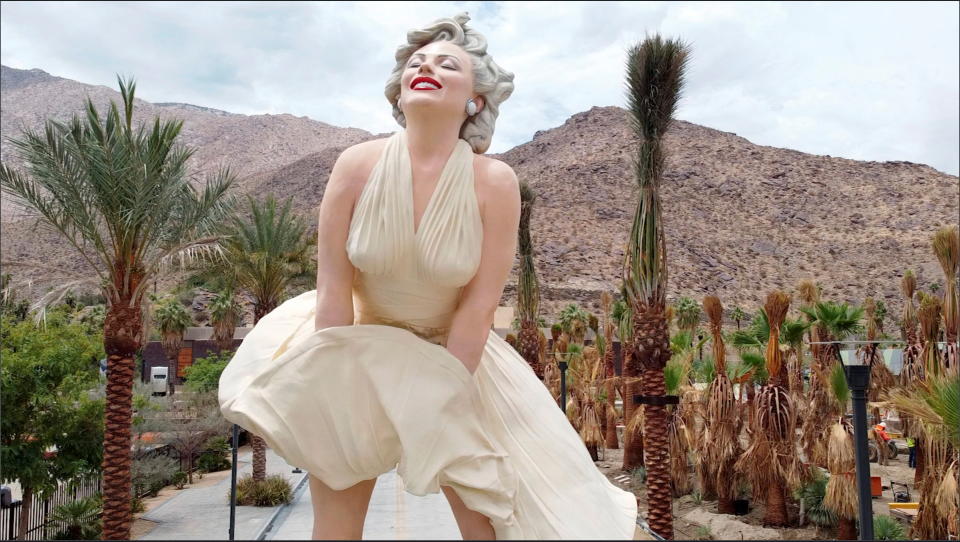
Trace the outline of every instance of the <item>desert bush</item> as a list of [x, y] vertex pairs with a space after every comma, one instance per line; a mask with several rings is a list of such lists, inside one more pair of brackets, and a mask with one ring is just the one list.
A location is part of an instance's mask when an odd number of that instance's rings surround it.
[[131, 470], [134, 492], [137, 497], [145, 493], [154, 496], [172, 479], [175, 472], [181, 469], [177, 460], [165, 455], [157, 455], [134, 459]]
[[[279, 474], [268, 475], [265, 480], [259, 483], [254, 480], [251, 475], [247, 475], [237, 482], [237, 505], [265, 506], [276, 506], [280, 504], [289, 503], [292, 499], [293, 488], [284, 476]], [[226, 499], [229, 504], [229, 491]]]
[[904, 528], [897, 520], [890, 516], [886, 515], [878, 515], [873, 517], [874, 540], [902, 540], [906, 539]]

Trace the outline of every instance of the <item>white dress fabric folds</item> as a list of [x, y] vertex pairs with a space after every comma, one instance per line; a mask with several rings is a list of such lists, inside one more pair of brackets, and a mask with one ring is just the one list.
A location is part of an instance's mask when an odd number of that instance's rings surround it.
[[338, 491], [396, 468], [406, 491], [419, 496], [440, 492], [440, 485], [451, 486], [467, 507], [490, 517], [497, 539], [633, 539], [638, 507], [634, 495], [615, 486], [596, 468], [584, 444], [542, 382], [511, 346], [490, 329], [478, 369], [472, 374], [443, 346], [462, 290], [479, 267], [483, 227], [474, 186], [472, 148], [460, 139], [446, 164], [416, 233], [413, 226], [412, 173], [403, 129], [391, 135], [355, 206], [346, 248], [356, 270], [353, 285], [355, 324], [314, 330], [316, 292], [310, 291], [286, 302], [264, 317], [249, 333], [220, 378], [219, 403], [226, 418], [257, 435], [290, 464], [300, 467]]

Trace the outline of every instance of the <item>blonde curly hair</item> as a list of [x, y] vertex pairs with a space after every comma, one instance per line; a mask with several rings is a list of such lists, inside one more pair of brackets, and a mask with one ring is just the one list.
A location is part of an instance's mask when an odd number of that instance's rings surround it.
[[395, 54], [396, 64], [386, 83], [385, 94], [393, 109], [393, 115], [401, 126], [406, 127], [405, 116], [396, 104], [401, 92], [400, 81], [403, 70], [411, 55], [424, 46], [435, 41], [448, 41], [460, 47], [471, 56], [475, 92], [484, 98], [484, 106], [480, 112], [467, 118], [461, 128], [459, 137], [469, 143], [476, 154], [483, 154], [489, 148], [499, 110], [499, 105], [512, 94], [514, 74], [499, 67], [488, 53], [486, 37], [464, 24], [471, 19], [465, 11], [452, 17], [438, 19], [426, 27], [408, 31], [406, 44], [399, 46]]

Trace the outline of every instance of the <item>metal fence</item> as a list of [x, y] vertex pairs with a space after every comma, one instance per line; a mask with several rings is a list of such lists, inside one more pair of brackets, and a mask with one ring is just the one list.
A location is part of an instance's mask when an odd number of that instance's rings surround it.
[[[27, 524], [26, 540], [48, 540], [66, 528], [65, 524], [49, 521], [48, 518], [57, 507], [101, 492], [101, 475], [76, 480], [72, 483], [64, 483], [55, 491], [44, 499], [35, 493], [32, 497], [31, 509], [28, 515]], [[11, 507], [0, 510], [0, 540], [15, 540], [18, 534], [23, 501], [14, 502]]]

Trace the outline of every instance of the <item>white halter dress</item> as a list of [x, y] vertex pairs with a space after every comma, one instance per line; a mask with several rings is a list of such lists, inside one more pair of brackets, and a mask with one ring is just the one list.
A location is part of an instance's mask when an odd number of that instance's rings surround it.
[[289, 463], [307, 471], [338, 491], [396, 468], [407, 492], [420, 496], [440, 492], [440, 485], [451, 486], [468, 508], [490, 517], [497, 539], [633, 539], [638, 507], [634, 495], [615, 486], [597, 469], [579, 435], [524, 359], [491, 329], [479, 365], [473, 374], [443, 346], [462, 290], [476, 272], [481, 258], [482, 224], [474, 188], [473, 151], [462, 138], [446, 164], [416, 233], [413, 227], [412, 173], [404, 130], [389, 139], [355, 207], [345, 249], [356, 270], [353, 287], [355, 324], [314, 330], [316, 291], [307, 292], [286, 302], [258, 321], [220, 377], [219, 400], [224, 417], [257, 435]]

